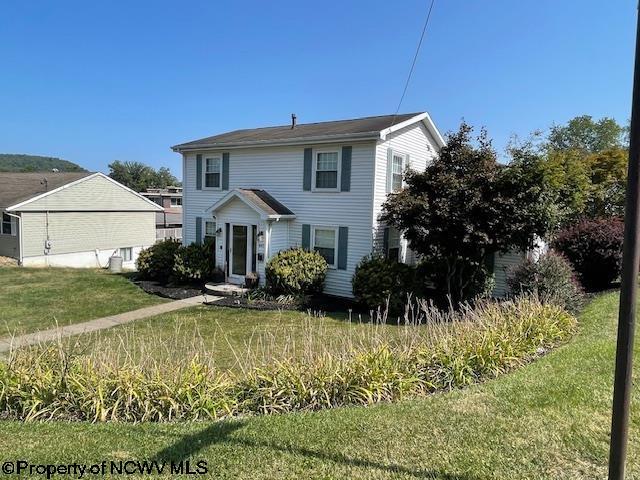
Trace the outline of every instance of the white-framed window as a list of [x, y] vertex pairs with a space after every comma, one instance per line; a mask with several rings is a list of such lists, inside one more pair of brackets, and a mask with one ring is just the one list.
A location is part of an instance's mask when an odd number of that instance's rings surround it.
[[337, 268], [338, 250], [338, 227], [326, 226], [314, 226], [312, 229], [312, 237], [311, 242], [313, 250], [317, 251], [320, 255], [324, 257], [328, 264], [329, 268]]
[[216, 236], [216, 231], [217, 227], [216, 222], [215, 220], [207, 220], [206, 222], [205, 220], [204, 236], [205, 240], [208, 238], [215, 238]]
[[400, 241], [401, 236], [399, 231], [393, 227], [389, 227], [388, 238], [387, 252], [386, 253], [388, 259], [396, 261], [400, 261], [400, 250], [401, 246]]
[[119, 248], [119, 254], [122, 258], [124, 262], [128, 262], [132, 261], [132, 247], [123, 247]]
[[337, 191], [340, 179], [340, 150], [317, 150], [314, 152], [313, 173], [313, 182], [314, 190], [325, 191]]
[[206, 157], [204, 164], [205, 167], [203, 172], [204, 178], [204, 188], [221, 189], [222, 165], [222, 161], [221, 157]]
[[171, 200], [171, 206], [173, 207], [182, 206], [182, 198], [180, 197], [171, 197], [170, 202]]
[[2, 213], [2, 221], [0, 227], [0, 234], [6, 235], [10, 235], [15, 236], [16, 234], [15, 223], [14, 218], [6, 213]]
[[397, 192], [401, 190], [403, 186], [403, 172], [405, 167], [405, 163], [406, 156], [400, 153], [394, 152], [392, 157], [391, 176], [391, 192]]

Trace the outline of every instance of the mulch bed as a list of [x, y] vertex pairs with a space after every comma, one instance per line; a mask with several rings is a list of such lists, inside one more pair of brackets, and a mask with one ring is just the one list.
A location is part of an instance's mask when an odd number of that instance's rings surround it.
[[210, 302], [206, 302], [205, 305], [222, 306], [234, 308], [241, 308], [266, 311], [271, 310], [299, 310], [304, 308], [297, 304], [287, 304], [264, 300], [256, 300], [248, 301], [247, 297], [231, 296], [225, 296], [218, 300]]
[[178, 300], [184, 299], [203, 294], [203, 289], [193, 286], [181, 286], [163, 285], [158, 282], [141, 280], [132, 282], [148, 293], [171, 299]]

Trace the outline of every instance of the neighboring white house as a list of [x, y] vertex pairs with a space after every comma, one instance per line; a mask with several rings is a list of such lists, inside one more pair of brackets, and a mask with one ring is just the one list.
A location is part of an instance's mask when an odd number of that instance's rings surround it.
[[134, 269], [136, 259], [141, 249], [152, 245], [156, 242], [155, 214], [163, 208], [101, 173], [77, 172], [50, 172], [4, 173], [0, 175], [0, 211], [2, 218], [0, 229], [0, 255], [16, 258], [23, 266], [106, 267], [111, 256], [118, 255], [123, 256], [123, 266]]
[[[207, 237], [216, 242], [216, 262], [225, 272], [229, 282], [242, 283], [248, 272], [257, 272], [264, 284], [265, 263], [278, 251], [297, 246], [318, 250], [330, 264], [325, 283], [325, 293], [352, 298], [351, 280], [357, 264], [365, 256], [376, 250], [407, 263], [415, 263], [415, 256], [399, 234], [379, 222], [382, 205], [389, 193], [402, 188], [405, 168], [422, 170], [444, 144], [444, 140], [427, 113], [412, 113], [297, 125], [294, 117], [291, 125], [234, 131], [174, 146], [173, 150], [183, 155], [183, 243], [201, 242]], [[502, 268], [498, 257], [495, 268]]]

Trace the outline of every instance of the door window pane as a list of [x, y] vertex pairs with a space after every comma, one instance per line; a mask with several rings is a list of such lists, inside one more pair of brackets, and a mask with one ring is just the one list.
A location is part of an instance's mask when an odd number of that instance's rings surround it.
[[233, 239], [232, 242], [232, 247], [233, 251], [232, 256], [232, 274], [242, 276], [246, 275], [247, 259], [247, 226], [235, 226], [234, 224], [232, 234]]

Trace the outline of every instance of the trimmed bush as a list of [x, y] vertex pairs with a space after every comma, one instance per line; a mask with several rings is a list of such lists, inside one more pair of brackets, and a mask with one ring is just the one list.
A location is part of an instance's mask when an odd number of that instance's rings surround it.
[[[69, 357], [59, 346], [17, 350], [9, 364], [0, 363], [0, 418], [27, 420], [47, 420], [120, 421], [131, 422], [216, 419], [230, 416], [316, 410], [341, 406], [364, 405], [418, 396], [465, 386], [498, 376], [530, 361], [541, 353], [567, 339], [575, 331], [576, 319], [556, 305], [544, 304], [533, 298], [520, 298], [512, 302], [479, 304], [475, 309], [447, 316], [448, 328], [439, 325], [410, 327], [404, 341], [395, 342], [386, 337], [379, 338], [373, 347], [363, 345], [358, 337], [339, 350], [324, 351], [306, 358], [284, 355], [280, 361], [272, 361], [241, 373], [220, 373], [206, 362], [207, 355], [180, 357], [148, 368], [129, 363], [124, 366], [84, 357]], [[376, 325], [371, 325], [371, 333], [376, 332]]]
[[288, 250], [280, 251], [267, 263], [265, 272], [267, 287], [275, 294], [303, 294], [320, 293], [323, 289], [327, 268], [327, 261], [317, 251], [310, 251], [300, 248], [293, 248]]
[[554, 303], [572, 312], [577, 312], [583, 303], [584, 297], [582, 290], [572, 266], [565, 257], [553, 251], [549, 251], [535, 262], [529, 259], [518, 266], [507, 272], [507, 284], [513, 294], [535, 294], [544, 301]]
[[158, 281], [164, 283], [168, 282], [172, 276], [175, 260], [175, 255], [181, 246], [181, 241], [173, 239], [167, 239], [156, 243], [150, 247], [141, 251], [136, 261], [136, 267], [141, 278]]
[[192, 244], [180, 247], [175, 254], [172, 280], [178, 283], [187, 283], [211, 280], [220, 275], [214, 263], [211, 243], [205, 241], [203, 244]]
[[603, 218], [592, 220], [583, 220], [578, 223], [559, 232], [556, 238], [552, 243], [553, 248], [560, 252], [570, 261], [578, 275], [583, 286], [589, 290], [600, 290], [605, 289], [620, 276], [622, 261], [622, 247], [624, 231], [623, 221], [619, 218]]
[[407, 301], [407, 295], [413, 292], [415, 269], [408, 265], [390, 260], [380, 255], [372, 255], [362, 259], [356, 267], [352, 280], [353, 293], [359, 303], [369, 309], [385, 308], [388, 300], [388, 310], [390, 314], [396, 315], [402, 312]]

